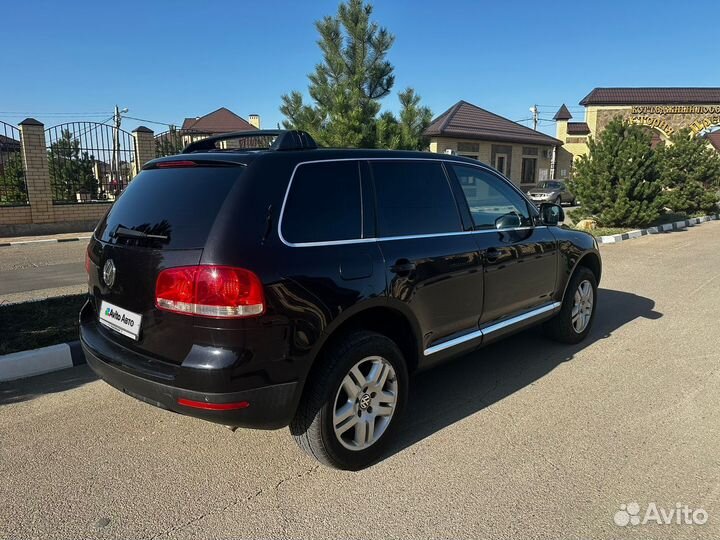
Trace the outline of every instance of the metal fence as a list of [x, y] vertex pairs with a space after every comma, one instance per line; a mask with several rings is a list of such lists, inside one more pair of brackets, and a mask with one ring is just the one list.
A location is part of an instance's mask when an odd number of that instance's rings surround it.
[[[165, 132], [155, 135], [156, 157], [164, 157], [181, 153], [184, 148], [192, 142], [205, 138], [211, 135], [201, 131], [187, 130], [176, 128], [172, 128]], [[217, 149], [248, 149], [255, 150], [259, 148], [269, 148], [277, 136], [271, 135], [259, 135], [255, 137], [233, 139], [227, 140], [216, 143]], [[212, 135], [219, 135], [221, 133], [213, 133]]]
[[0, 121], [0, 205], [6, 206], [11, 205], [28, 205], [28, 193], [22, 155], [20, 130], [11, 125]]
[[135, 154], [134, 141], [132, 134], [109, 124], [93, 122], [70, 122], [51, 127], [46, 130], [49, 172], [54, 203], [64, 203], [105, 202], [114, 200], [128, 184], [133, 175]]
[[155, 135], [156, 157], [163, 157], [178, 154], [182, 151], [185, 146], [197, 138], [202, 136], [202, 134], [191, 130], [187, 130], [171, 127], [169, 130]]

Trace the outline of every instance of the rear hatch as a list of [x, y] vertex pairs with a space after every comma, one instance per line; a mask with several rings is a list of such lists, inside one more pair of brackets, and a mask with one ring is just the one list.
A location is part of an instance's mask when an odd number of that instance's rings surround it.
[[245, 167], [240, 164], [208, 164], [204, 166], [186, 162], [184, 166], [143, 170], [131, 183], [98, 226], [89, 247], [89, 280], [92, 302], [101, 330], [106, 337], [130, 349], [173, 363], [181, 363], [193, 345], [193, 317], [159, 310], [155, 306], [155, 290], [158, 273], [167, 268], [200, 264], [203, 251], [216, 219]]

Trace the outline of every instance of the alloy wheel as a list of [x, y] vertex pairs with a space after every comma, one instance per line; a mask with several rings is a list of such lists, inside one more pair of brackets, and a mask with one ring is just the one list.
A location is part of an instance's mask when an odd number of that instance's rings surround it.
[[395, 412], [398, 394], [398, 382], [394, 368], [385, 358], [378, 356], [369, 356], [361, 360], [353, 366], [343, 379], [336, 396], [333, 408], [333, 427], [336, 438], [345, 448], [355, 451], [364, 450], [379, 440], [387, 429]]
[[583, 332], [587, 327], [592, 316], [594, 300], [594, 293], [592, 285], [588, 280], [583, 280], [578, 286], [574, 296], [574, 301], [571, 313], [571, 320], [574, 331], [579, 334]]

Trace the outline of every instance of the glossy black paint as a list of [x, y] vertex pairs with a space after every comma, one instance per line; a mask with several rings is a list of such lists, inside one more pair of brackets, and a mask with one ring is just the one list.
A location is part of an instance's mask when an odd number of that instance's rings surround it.
[[[584, 233], [542, 224], [536, 209], [526, 197], [535, 226], [512, 230], [471, 231], [470, 214], [455, 177], [447, 175], [458, 206], [460, 228], [456, 233], [416, 238], [375, 239], [372, 179], [367, 162], [380, 159], [454, 161], [490, 170], [474, 160], [426, 153], [320, 149], [282, 152], [188, 154], [181, 159], [236, 161], [245, 167], [219, 211], [203, 249], [182, 250], [116, 245], [93, 238], [88, 246], [91, 263], [88, 301], [81, 314], [81, 341], [94, 370], [116, 387], [164, 408], [235, 426], [280, 427], [292, 418], [306, 380], [326, 343], [361, 321], [403, 343], [409, 365], [420, 370], [483, 345], [476, 339], [431, 355], [423, 354], [428, 348], [546, 304], [561, 301], [570, 275], [578, 263], [591, 265], [600, 278], [600, 257], [593, 237]], [[322, 245], [290, 246], [279, 235], [279, 221], [289, 182], [296, 167], [303, 162], [357, 159], [363, 188], [363, 237], [356, 242]], [[190, 264], [215, 264], [241, 267], [254, 271], [263, 282], [267, 307], [262, 316], [233, 320], [210, 319], [163, 312], [154, 307], [154, 286], [160, 270]], [[97, 318], [102, 299], [143, 315], [142, 332], [137, 342], [98, 325]], [[222, 402], [252, 392], [258, 402], [241, 411], [203, 413], [174, 405], [178, 397], [194, 396]], [[117, 281], [111, 290], [101, 280], [101, 268], [110, 257], [116, 263]], [[153, 161], [146, 168], [177, 158], [171, 157]], [[527, 321], [532, 325], [553, 314]]]

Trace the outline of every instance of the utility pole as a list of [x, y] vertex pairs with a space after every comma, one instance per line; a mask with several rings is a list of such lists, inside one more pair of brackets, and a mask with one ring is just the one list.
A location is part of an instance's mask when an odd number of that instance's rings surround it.
[[533, 130], [537, 130], [538, 122], [538, 107], [535, 103], [530, 109], [530, 113], [531, 111], [533, 115], [532, 117], [533, 121]]
[[122, 118], [122, 114], [128, 112], [128, 108], [123, 108], [122, 110], [116, 105], [114, 109], [114, 114], [113, 119], [114, 123], [113, 130], [113, 144], [111, 170], [111, 182], [114, 178], [116, 182], [117, 189], [120, 189], [121, 183], [120, 142], [120, 130]]

